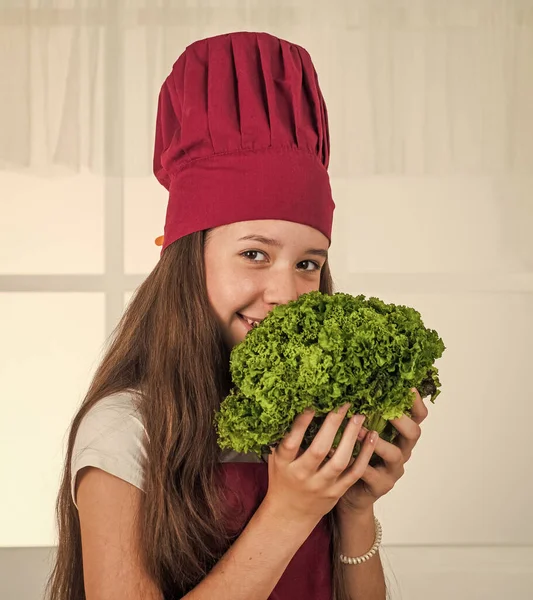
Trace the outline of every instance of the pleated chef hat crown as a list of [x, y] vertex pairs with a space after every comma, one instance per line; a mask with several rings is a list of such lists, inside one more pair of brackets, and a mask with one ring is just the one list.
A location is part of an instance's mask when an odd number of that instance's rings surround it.
[[322, 232], [330, 241], [334, 207], [328, 173], [330, 146], [327, 110], [310, 55], [304, 48], [266, 33], [234, 32], [199, 40], [188, 46], [175, 63], [159, 94], [153, 168], [158, 181], [170, 191], [161, 252], [173, 242], [190, 233], [239, 221], [266, 219], [279, 219], [305, 224]]

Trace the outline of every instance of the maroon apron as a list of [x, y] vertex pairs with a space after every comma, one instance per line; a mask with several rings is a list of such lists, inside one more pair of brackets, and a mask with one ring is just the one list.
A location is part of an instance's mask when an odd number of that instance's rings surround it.
[[[299, 597], [308, 600], [332, 600], [332, 575], [330, 549], [331, 538], [327, 522], [327, 516], [324, 516], [307, 539], [292, 558], [285, 571], [270, 595], [268, 600], [294, 600]], [[226, 488], [227, 501], [235, 517], [230, 525], [233, 530], [240, 530], [249, 521], [265, 497], [268, 487], [268, 464], [264, 462], [232, 462], [223, 460], [221, 466], [222, 479]]]

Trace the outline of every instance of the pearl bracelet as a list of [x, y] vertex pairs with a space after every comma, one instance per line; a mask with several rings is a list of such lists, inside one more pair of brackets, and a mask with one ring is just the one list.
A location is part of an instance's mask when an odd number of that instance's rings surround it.
[[382, 528], [380, 523], [378, 519], [374, 516], [375, 528], [375, 540], [373, 545], [369, 552], [362, 556], [358, 557], [348, 557], [340, 553], [340, 559], [342, 563], [351, 565], [356, 564], [360, 564], [368, 560], [375, 555], [377, 551], [381, 544], [382, 536]]

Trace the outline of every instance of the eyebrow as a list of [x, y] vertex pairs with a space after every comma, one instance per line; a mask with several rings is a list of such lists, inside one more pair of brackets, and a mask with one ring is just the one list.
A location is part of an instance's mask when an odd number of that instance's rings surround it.
[[[257, 241], [266, 245], [277, 247], [282, 247], [282, 243], [278, 240], [260, 235], [256, 234], [251, 234], [238, 239], [238, 241], [249, 240]], [[322, 257], [328, 259], [328, 251], [323, 249], [314, 249], [312, 248], [305, 251], [305, 254], [309, 254]]]

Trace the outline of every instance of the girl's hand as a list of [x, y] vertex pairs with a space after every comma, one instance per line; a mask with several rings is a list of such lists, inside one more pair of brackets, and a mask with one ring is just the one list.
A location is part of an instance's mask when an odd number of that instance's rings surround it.
[[268, 457], [268, 489], [264, 502], [280, 516], [292, 520], [299, 520], [315, 526], [360, 479], [368, 467], [368, 463], [375, 449], [374, 443], [367, 442], [354, 462], [352, 455], [364, 417], [356, 415], [347, 424], [333, 458], [325, 460], [348, 410], [349, 403], [341, 408], [328, 414], [310, 446], [302, 453], [301, 446], [306, 431], [314, 416], [314, 411], [302, 413], [296, 418], [290, 431]]
[[[389, 492], [404, 474], [404, 465], [410, 458], [413, 450], [421, 435], [420, 425], [428, 415], [428, 410], [416, 388], [412, 388], [416, 396], [411, 412], [411, 417], [404, 415], [400, 418], [390, 421], [398, 431], [400, 435], [395, 439], [393, 444], [379, 438], [373, 449], [375, 453], [383, 459], [383, 465], [375, 467], [368, 465], [359, 480], [343, 495], [336, 508], [344, 514], [363, 513], [369, 510], [377, 499]], [[361, 451], [370, 447], [368, 441], [368, 430], [362, 426], [359, 440], [365, 440]], [[337, 451], [331, 450], [330, 455], [334, 455]]]

